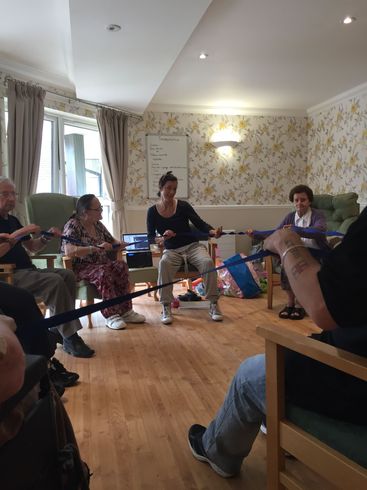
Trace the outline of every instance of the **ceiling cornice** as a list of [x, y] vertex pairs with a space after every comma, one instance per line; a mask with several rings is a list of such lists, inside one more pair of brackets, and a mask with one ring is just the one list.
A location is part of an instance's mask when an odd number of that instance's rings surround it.
[[0, 58], [0, 71], [5, 73], [10, 76], [25, 81], [30, 81], [34, 83], [47, 84], [61, 89], [66, 94], [75, 97], [75, 91], [73, 83], [66, 77], [52, 73], [36, 69], [36, 68], [23, 64], [15, 62], [10, 62]]
[[145, 112], [169, 112], [184, 113], [201, 114], [224, 115], [234, 115], [271, 116], [304, 117], [308, 116], [307, 115], [306, 111], [302, 109], [278, 109], [256, 108], [223, 108], [203, 106], [190, 106], [180, 105], [158, 104], [150, 104]]
[[366, 82], [340, 94], [308, 109], [307, 110], [307, 115], [314, 115], [329, 109], [333, 106], [339, 103], [343, 102], [347, 99], [360, 96], [366, 94], [367, 94], [367, 82]]

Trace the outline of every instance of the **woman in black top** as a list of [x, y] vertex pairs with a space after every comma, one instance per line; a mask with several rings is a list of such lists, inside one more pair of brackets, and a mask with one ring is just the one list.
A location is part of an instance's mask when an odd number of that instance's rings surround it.
[[[190, 222], [203, 234], [215, 237], [219, 237], [221, 233], [221, 228], [215, 229], [201, 219], [189, 203], [175, 198], [178, 181], [172, 172], [168, 172], [159, 179], [159, 202], [148, 209], [147, 222], [149, 241], [154, 242], [164, 249], [159, 265], [158, 284], [164, 284], [173, 281], [176, 273], [182, 264], [188, 262], [192, 264], [202, 273], [215, 267], [205, 247], [199, 243], [198, 236], [193, 233], [190, 227]], [[218, 298], [217, 277], [215, 271], [203, 276], [206, 292], [206, 297], [211, 301], [209, 313], [212, 320], [221, 322], [222, 316], [217, 305]], [[160, 300], [163, 306], [161, 321], [165, 324], [172, 323], [171, 303], [173, 299], [172, 285], [160, 289]]]

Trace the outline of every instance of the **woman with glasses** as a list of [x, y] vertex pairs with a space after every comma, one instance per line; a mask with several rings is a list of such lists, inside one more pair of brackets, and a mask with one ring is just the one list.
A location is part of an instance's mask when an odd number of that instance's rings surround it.
[[[115, 239], [101, 222], [103, 209], [97, 197], [92, 194], [86, 194], [79, 198], [77, 202], [76, 211], [64, 226], [63, 235], [79, 241], [82, 245], [74, 245], [63, 239], [61, 248], [63, 253], [73, 258], [73, 269], [78, 280], [85, 280], [93, 284], [101, 295], [103, 300], [109, 299], [129, 293], [129, 286], [128, 267], [125, 262], [116, 260], [116, 252], [123, 249], [126, 245]], [[106, 326], [114, 330], [126, 329], [126, 323], [141, 323], [145, 322], [145, 317], [132, 310], [132, 301], [127, 301], [102, 310], [102, 314], [106, 319]]]

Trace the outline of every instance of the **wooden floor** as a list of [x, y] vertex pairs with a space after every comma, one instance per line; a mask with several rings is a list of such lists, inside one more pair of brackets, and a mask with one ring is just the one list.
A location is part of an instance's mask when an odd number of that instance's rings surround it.
[[263, 340], [256, 335], [255, 330], [257, 324], [281, 324], [305, 334], [315, 330], [309, 318], [301, 321], [279, 320], [277, 313], [285, 300], [277, 287], [273, 310], [267, 310], [265, 297], [249, 300], [224, 297], [219, 302], [225, 318], [221, 324], [209, 320], [207, 310], [175, 310], [174, 323], [170, 326], [161, 325], [159, 318], [160, 306], [150, 298], [143, 296], [134, 300], [134, 308], [148, 318], [145, 324], [128, 327], [126, 331], [112, 331], [105, 327], [102, 316], [97, 312], [94, 316], [95, 329], [91, 330], [83, 329], [82, 335], [86, 342], [97, 351], [93, 359], [78, 359], [67, 355], [59, 348], [55, 354], [69, 369], [80, 373], [80, 384], [67, 390], [63, 398], [74, 427], [82, 455], [93, 472], [91, 490], [141, 490], [145, 489], [164, 490], [198, 489], [207, 490], [237, 489], [258, 490], [266, 488], [265, 457], [265, 436], [259, 435], [250, 456], [246, 459], [239, 477], [227, 480], [220, 478], [206, 465], [195, 460], [189, 451], [186, 438], [187, 430], [193, 423], [208, 424], [221, 404], [230, 381], [241, 361], [248, 356], [263, 352]]

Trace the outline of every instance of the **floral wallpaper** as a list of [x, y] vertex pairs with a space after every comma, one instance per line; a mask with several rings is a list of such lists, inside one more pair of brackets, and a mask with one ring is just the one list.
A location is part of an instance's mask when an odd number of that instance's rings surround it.
[[[126, 190], [126, 204], [132, 206], [146, 206], [153, 203], [154, 199], [147, 199], [147, 169], [145, 145], [145, 133], [176, 134], [187, 134], [189, 138], [189, 200], [194, 205], [241, 205], [287, 204], [289, 188], [301, 182], [308, 184], [317, 193], [330, 193], [334, 194], [352, 191], [359, 193], [359, 202], [367, 203], [367, 89], [352, 97], [346, 97], [339, 102], [307, 117], [267, 116], [241, 116], [147, 112], [142, 119], [129, 119], [129, 169]], [[89, 117], [95, 117], [96, 107], [79, 102], [61, 89], [45, 86], [46, 92], [46, 106], [58, 110]], [[3, 97], [6, 96], [6, 73], [0, 71], [0, 173], [6, 173], [7, 167], [6, 141]], [[209, 143], [213, 133], [230, 128], [240, 136], [240, 143], [227, 154], [222, 154]]]
[[[305, 181], [305, 176], [307, 157], [307, 117], [267, 116], [240, 116], [147, 112], [142, 121], [129, 123], [129, 163], [128, 182], [126, 188], [126, 201], [128, 205], [147, 205], [153, 203], [152, 199], [147, 199], [147, 169], [145, 143], [145, 133], [174, 134], [187, 134], [189, 138], [189, 200], [193, 205], [286, 204], [289, 190], [292, 186]], [[230, 128], [240, 136], [240, 144], [232, 149], [230, 154], [223, 155], [209, 143], [214, 131]]]
[[310, 115], [308, 122], [308, 163], [306, 169], [308, 183], [316, 193], [328, 193], [335, 194], [353, 191], [359, 194], [359, 202], [367, 203], [367, 92], [345, 100], [319, 113]]

